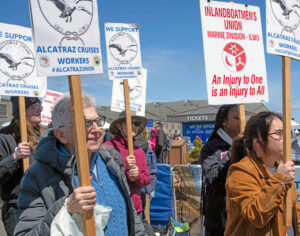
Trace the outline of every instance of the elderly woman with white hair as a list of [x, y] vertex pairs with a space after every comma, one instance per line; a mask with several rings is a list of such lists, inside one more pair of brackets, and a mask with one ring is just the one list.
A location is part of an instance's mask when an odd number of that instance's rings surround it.
[[104, 235], [144, 235], [143, 228], [134, 227], [138, 224], [138, 218], [130, 200], [129, 189], [124, 172], [124, 168], [122, 164], [122, 157], [116, 151], [111, 148], [101, 146], [102, 132], [102, 128], [104, 124], [104, 119], [98, 115], [95, 109], [95, 99], [85, 94], [82, 99], [85, 122], [86, 141], [88, 154], [87, 162], [89, 162], [91, 179], [91, 186], [79, 187], [78, 178], [78, 174], [75, 155], [75, 148], [71, 108], [70, 96], [67, 94], [58, 100], [53, 109], [52, 116], [53, 131], [49, 133], [48, 137], [42, 139], [39, 144], [36, 150], [35, 155], [36, 162], [32, 165], [26, 173], [22, 182], [20, 193], [18, 200], [17, 225], [14, 233], [16, 236], [25, 235], [50, 235], [51, 225], [53, 219], [58, 213], [64, 204], [65, 204], [69, 214], [82, 214], [91, 209], [95, 206], [96, 202], [103, 206], [110, 207], [112, 210], [104, 230]]

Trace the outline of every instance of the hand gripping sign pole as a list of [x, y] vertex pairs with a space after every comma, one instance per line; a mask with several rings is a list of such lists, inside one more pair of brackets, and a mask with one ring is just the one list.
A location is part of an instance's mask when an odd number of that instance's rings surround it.
[[[292, 161], [291, 160], [291, 110], [290, 79], [290, 58], [283, 55], [282, 60], [282, 68], [283, 76], [282, 80], [283, 94], [283, 128], [284, 132], [283, 141], [283, 152], [284, 162]], [[289, 189], [286, 196], [285, 201], [284, 222], [286, 226], [288, 226], [292, 225], [292, 193], [291, 189]]]
[[[26, 117], [25, 100], [24, 96], [19, 96], [19, 106], [20, 124], [21, 138], [21, 142], [27, 142], [27, 132]], [[23, 171], [25, 174], [25, 172], [29, 167], [29, 159], [28, 157], [23, 159]]]
[[[81, 81], [79, 75], [73, 75], [68, 77], [69, 81], [70, 94], [72, 106], [73, 125], [75, 144], [76, 154], [76, 158], [78, 170], [79, 182], [80, 186], [89, 186], [90, 184], [89, 164], [88, 159], [86, 140], [86, 135], [84, 123], [84, 118], [82, 100]], [[83, 218], [84, 234], [86, 236], [96, 236], [93, 209], [83, 214]]]

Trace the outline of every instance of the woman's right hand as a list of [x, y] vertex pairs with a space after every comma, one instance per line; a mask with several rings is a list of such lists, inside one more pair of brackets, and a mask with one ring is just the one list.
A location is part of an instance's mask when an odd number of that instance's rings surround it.
[[30, 142], [23, 142], [19, 143], [13, 154], [13, 159], [17, 161], [21, 159], [23, 159], [29, 157], [30, 153]]
[[295, 178], [295, 168], [296, 170], [294, 162], [291, 161], [284, 163], [281, 161], [277, 169], [277, 172], [282, 174], [283, 175], [287, 177], [291, 180], [294, 180]]

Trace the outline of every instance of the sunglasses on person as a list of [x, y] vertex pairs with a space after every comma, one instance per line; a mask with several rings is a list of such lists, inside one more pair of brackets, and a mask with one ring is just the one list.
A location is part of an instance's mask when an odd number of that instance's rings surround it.
[[42, 112], [43, 111], [43, 107], [39, 104], [34, 105], [32, 106], [32, 110], [35, 112]]
[[132, 121], [132, 126], [139, 127], [141, 124], [141, 122], [137, 121]]

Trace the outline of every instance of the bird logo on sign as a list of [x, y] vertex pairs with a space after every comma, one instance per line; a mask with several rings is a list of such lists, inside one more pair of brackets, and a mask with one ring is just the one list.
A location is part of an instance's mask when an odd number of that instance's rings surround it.
[[6, 53], [0, 53], [0, 59], [4, 59], [8, 64], [9, 65], [8, 68], [13, 69], [11, 70], [16, 71], [19, 65], [22, 64], [29, 66], [33, 68], [35, 66], [31, 64], [26, 61], [27, 59], [34, 60], [34, 58], [30, 57], [24, 57], [18, 60], [14, 60], [11, 55], [10, 55]]
[[61, 13], [59, 17], [64, 18], [66, 18], [66, 22], [72, 22], [72, 15], [75, 10], [79, 10], [84, 12], [90, 15], [92, 15], [92, 11], [91, 13], [87, 8], [83, 6], [79, 6], [78, 3], [82, 1], [87, 1], [91, 2], [93, 0], [46, 0], [53, 2], [57, 8], [61, 11]]
[[296, 8], [300, 8], [300, 4], [299, 4], [298, 0], [293, 1], [289, 0], [290, 1], [286, 0], [273, 0], [274, 2], [279, 4], [283, 12], [282, 15], [286, 17], [286, 19], [289, 19], [290, 17], [291, 12], [294, 11], [295, 11]]
[[27, 45], [19, 41], [15, 40], [7, 40], [0, 43], [0, 71], [12, 80], [21, 80], [25, 82], [23, 79], [29, 76], [34, 71], [35, 65], [35, 61], [34, 56], [31, 50], [27, 46]]
[[270, 0], [270, 5], [274, 16], [277, 21], [280, 25], [284, 27], [284, 30], [290, 32], [295, 30], [299, 26], [300, 22], [300, 1], [298, 0]]
[[109, 51], [113, 58], [117, 60], [120, 64], [128, 64], [135, 59], [138, 53], [138, 46], [136, 41], [134, 37], [131, 35], [127, 33], [123, 32], [119, 32], [111, 37], [111, 38], [108, 45]]
[[125, 48], [127, 49], [123, 49], [121, 45], [119, 44], [113, 44], [109, 45], [110, 48], [114, 48], [120, 53], [118, 54], [124, 57], [127, 51], [131, 51], [136, 52], [136, 50], [135, 50], [131, 47], [135, 47], [136, 49], [137, 45], [130, 45]]
[[85, 44], [81, 36], [86, 33], [90, 26], [93, 18], [94, 0], [36, 0], [38, 4], [40, 10], [47, 23], [56, 31], [65, 36], [59, 41], [61, 46], [65, 40], [69, 41], [72, 40]]

